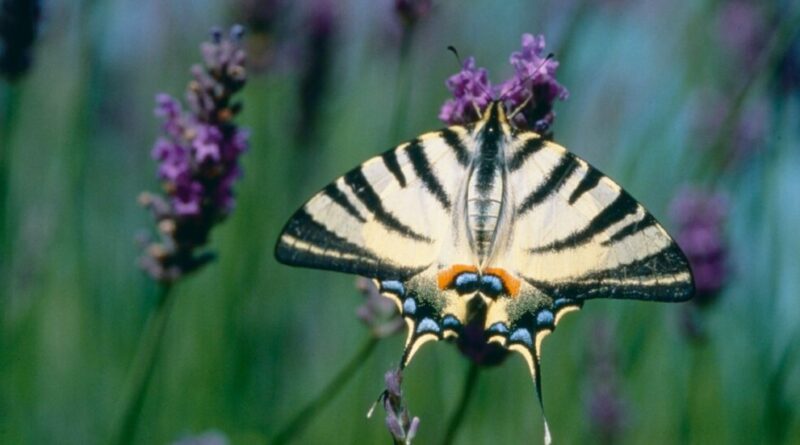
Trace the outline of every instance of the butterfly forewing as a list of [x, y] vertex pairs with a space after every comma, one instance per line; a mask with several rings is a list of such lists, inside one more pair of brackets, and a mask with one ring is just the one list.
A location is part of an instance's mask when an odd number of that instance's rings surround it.
[[675, 243], [655, 218], [618, 185], [584, 161], [560, 146], [547, 142], [517, 170], [508, 175], [515, 210], [510, 253], [510, 260], [525, 281], [557, 299], [562, 297], [577, 300], [601, 297], [638, 299], [658, 301], [682, 301], [689, 298], [694, 290], [687, 260]]
[[452, 205], [465, 172], [457, 154], [438, 132], [427, 134], [371, 159], [339, 178], [319, 192], [294, 214], [286, 225], [276, 247], [276, 258], [287, 264], [325, 269], [357, 274], [378, 279], [406, 279], [427, 267], [435, 261], [444, 245], [453, 243], [450, 227]]

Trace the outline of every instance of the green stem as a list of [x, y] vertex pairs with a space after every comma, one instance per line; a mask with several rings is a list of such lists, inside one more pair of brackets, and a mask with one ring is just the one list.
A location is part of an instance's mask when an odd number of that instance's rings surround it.
[[477, 364], [471, 363], [468, 372], [456, 410], [449, 420], [445, 436], [441, 445], [448, 445], [452, 443], [461, 424], [464, 418], [464, 414], [473, 395], [480, 369]]
[[410, 81], [408, 62], [408, 57], [411, 47], [413, 31], [413, 24], [412, 27], [407, 28], [403, 31], [398, 62], [398, 67], [395, 86], [395, 105], [390, 136], [391, 137], [390, 144], [396, 144], [403, 136], [403, 132], [406, 131], [408, 109], [410, 96]]
[[110, 444], [125, 445], [132, 443], [135, 435], [143, 404], [163, 343], [164, 334], [175, 298], [170, 292], [171, 285], [161, 285], [156, 308], [149, 318], [141, 338], [139, 348], [133, 364], [128, 390], [119, 419], [112, 433]]
[[[699, 339], [691, 347], [690, 369], [689, 367], [687, 402], [686, 407], [683, 411], [682, 443], [706, 443], [709, 439], [709, 424], [713, 424], [719, 410], [714, 408], [720, 406], [717, 382], [719, 381], [714, 368], [713, 352], [707, 340]], [[706, 314], [698, 314], [702, 317]]]
[[[19, 115], [19, 106], [21, 94], [21, 87], [17, 84], [9, 84], [1, 99], [3, 108], [0, 112], [0, 252], [4, 253], [5, 259], [0, 270], [0, 285], [5, 289], [11, 290], [11, 266], [12, 262], [11, 247], [11, 235], [12, 225], [10, 220], [9, 205], [10, 163], [13, 135], [17, 119]], [[11, 292], [6, 297], [11, 298]], [[9, 307], [6, 301], [4, 307]]]
[[344, 387], [354, 376], [357, 370], [363, 365], [374, 350], [378, 343], [378, 337], [370, 336], [362, 345], [360, 349], [323, 389], [320, 393], [295, 415], [274, 437], [270, 444], [275, 445], [288, 443], [297, 437], [333, 400]]

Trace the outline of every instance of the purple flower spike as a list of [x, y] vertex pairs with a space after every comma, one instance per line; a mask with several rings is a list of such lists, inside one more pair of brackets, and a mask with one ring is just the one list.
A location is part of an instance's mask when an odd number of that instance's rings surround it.
[[439, 114], [439, 119], [449, 124], [463, 124], [475, 121], [480, 118], [479, 112], [483, 111], [493, 99], [491, 85], [488, 79], [488, 71], [483, 68], [476, 68], [476, 63], [474, 57], [468, 57], [464, 62], [462, 70], [446, 80], [446, 85], [455, 98], [445, 102]]
[[727, 201], [722, 194], [687, 188], [678, 194], [672, 203], [671, 210], [672, 216], [678, 227], [676, 240], [686, 255], [692, 268], [696, 290], [696, 295], [693, 301], [700, 306], [707, 306], [714, 302], [728, 280], [727, 247], [723, 232], [724, 223], [727, 216]]
[[390, 370], [385, 375], [385, 379], [386, 389], [381, 397], [386, 413], [386, 425], [392, 437], [395, 444], [409, 445], [416, 435], [419, 428], [420, 420], [418, 417], [411, 417], [408, 410], [403, 401], [401, 388], [402, 378], [402, 371], [398, 370]]
[[367, 278], [359, 277], [356, 281], [356, 287], [362, 294], [365, 298], [364, 302], [357, 310], [357, 315], [369, 328], [373, 336], [377, 338], [382, 338], [387, 337], [401, 331], [405, 324], [395, 304], [388, 298], [383, 296], [373, 281]]
[[157, 281], [172, 282], [207, 263], [212, 257], [207, 253], [197, 253], [197, 249], [206, 243], [212, 227], [226, 218], [234, 208], [233, 186], [242, 173], [238, 157], [248, 149], [248, 134], [231, 121], [241, 109], [241, 104], [232, 101], [232, 96], [243, 87], [246, 77], [244, 65], [245, 55], [241, 47], [242, 28], [235, 25], [227, 36], [217, 29], [212, 34], [212, 40], [203, 44], [201, 50], [205, 64], [194, 66], [186, 95], [189, 111], [185, 110], [179, 101], [167, 94], [157, 94], [155, 114], [163, 119], [163, 136], [156, 141], [151, 153], [158, 164], [158, 175], [165, 193], [163, 198], [148, 194], [142, 195], [141, 202], [152, 211], [158, 225], [160, 240], [147, 243], [139, 264]]
[[522, 38], [522, 50], [511, 54], [510, 61], [515, 71], [514, 75], [494, 88], [489, 81], [487, 71], [482, 68], [476, 68], [474, 57], [466, 58], [462, 71], [448, 79], [446, 85], [455, 97], [445, 102], [439, 114], [440, 119], [449, 124], [463, 124], [473, 122], [480, 118], [480, 114], [493, 99], [502, 101], [508, 113], [516, 113], [511, 120], [518, 128], [531, 129], [543, 133], [548, 131], [555, 118], [553, 107], [555, 100], [564, 100], [568, 98], [568, 92], [554, 77], [559, 62], [544, 54], [545, 42], [544, 37], [524, 34]]
[[499, 97], [504, 103], [507, 109], [512, 112], [525, 104], [524, 108], [514, 116], [514, 123], [521, 128], [531, 128], [540, 132], [546, 132], [554, 120], [553, 105], [556, 100], [565, 100], [569, 97], [566, 88], [559, 84], [555, 78], [555, 72], [559, 65], [557, 61], [544, 54], [545, 42], [544, 35], [535, 36], [525, 33], [522, 37], [522, 51], [511, 53], [510, 62], [515, 69], [515, 75], [501, 85]]

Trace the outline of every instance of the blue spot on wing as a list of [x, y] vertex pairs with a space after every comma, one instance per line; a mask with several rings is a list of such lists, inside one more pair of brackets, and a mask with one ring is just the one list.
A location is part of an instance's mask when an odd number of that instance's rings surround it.
[[487, 330], [490, 334], [504, 334], [504, 335], [508, 333], [508, 329], [506, 325], [505, 324], [501, 322], [497, 322], [490, 326]]
[[400, 281], [394, 280], [387, 280], [381, 282], [381, 290], [390, 292], [395, 294], [399, 296], [403, 296], [405, 294], [405, 290], [403, 285]]
[[531, 348], [533, 347], [533, 343], [530, 331], [524, 328], [519, 328], [513, 332], [509, 338], [510, 341], [515, 342], [522, 343]]
[[503, 284], [500, 278], [496, 276], [492, 275], [485, 275], [481, 277], [481, 291], [485, 293], [489, 296], [495, 296], [500, 294], [503, 290]]
[[550, 310], [544, 309], [538, 313], [537, 317], [536, 322], [538, 326], [552, 326], [554, 323], [554, 315]]
[[413, 298], [408, 298], [404, 301], [403, 305], [403, 309], [405, 314], [412, 314], [412, 315], [416, 312], [417, 308], [416, 302], [415, 302]]
[[470, 293], [476, 291], [478, 287], [478, 275], [474, 273], [460, 273], [456, 278], [454, 282], [456, 290], [460, 293]]
[[429, 318], [425, 318], [418, 324], [417, 329], [417, 333], [431, 332], [436, 333], [440, 333], [440, 327], [436, 322]]
[[453, 329], [453, 330], [457, 329], [461, 327], [461, 323], [459, 322], [457, 318], [452, 315], [448, 315], [443, 318], [442, 323], [443, 327], [447, 329]]

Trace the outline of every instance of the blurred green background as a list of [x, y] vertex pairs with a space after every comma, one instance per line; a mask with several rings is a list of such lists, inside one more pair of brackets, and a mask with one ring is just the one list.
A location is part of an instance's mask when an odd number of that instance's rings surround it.
[[[800, 443], [800, 179], [800, 76], [796, 40], [800, 8], [793, 2], [610, 0], [433, 2], [433, 8], [411, 29], [401, 26], [392, 1], [78, 1], [46, 0], [30, 71], [16, 82], [0, 82], [3, 203], [0, 261], [0, 443], [104, 443], [118, 413], [138, 342], [155, 303], [156, 287], [136, 266], [136, 234], [153, 226], [150, 215], [135, 203], [140, 190], [159, 190], [150, 150], [162, 124], [153, 117], [154, 95], [163, 91], [182, 98], [190, 64], [200, 61], [198, 46], [213, 25], [241, 23], [248, 28], [249, 80], [240, 97], [245, 107], [237, 122], [251, 130], [251, 149], [243, 158], [245, 176], [237, 187], [237, 211], [212, 234], [219, 261], [176, 285], [177, 299], [139, 425], [136, 443], [166, 443], [209, 430], [221, 431], [233, 443], [264, 443], [323, 388], [371, 335], [354, 313], [363, 300], [351, 276], [277, 265], [271, 253], [282, 224], [311, 194], [354, 165], [424, 131], [441, 127], [436, 115], [448, 94], [443, 81], [461, 68], [445, 47], [455, 45], [463, 56], [474, 55], [496, 83], [512, 75], [508, 54], [519, 49], [522, 33], [543, 34], [561, 64], [556, 78], [571, 91], [569, 100], [556, 104], [555, 139], [623, 184], [672, 231], [679, 229], [668, 210], [675, 194], [687, 185], [725, 193], [728, 204], [722, 234], [729, 248], [724, 287], [706, 307], [595, 300], [565, 319], [544, 344], [542, 369], [545, 404], [555, 443]], [[500, 366], [482, 370], [455, 443], [540, 443], [542, 431], [534, 389], [523, 361], [513, 355]], [[382, 340], [337, 397], [294, 443], [389, 443], [381, 409], [368, 421], [364, 414], [383, 387], [383, 374], [399, 360], [404, 334]], [[417, 444], [439, 443], [458, 400], [469, 363], [452, 345], [441, 343], [423, 348], [405, 374], [404, 391], [411, 413], [422, 418]], [[406, 95], [408, 108], [397, 117], [395, 103]], [[408, 52], [401, 58], [402, 33], [408, 33]], [[320, 13], [327, 22], [319, 39]]]

